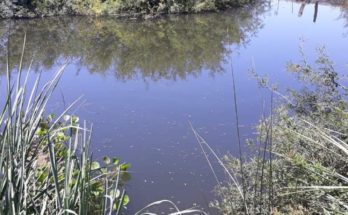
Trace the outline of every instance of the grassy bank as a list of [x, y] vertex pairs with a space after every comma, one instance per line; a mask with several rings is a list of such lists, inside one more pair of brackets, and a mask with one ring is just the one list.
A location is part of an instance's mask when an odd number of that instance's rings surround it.
[[303, 88], [299, 90], [288, 90], [287, 94], [283, 95], [278, 92], [276, 87], [269, 85], [266, 79], [257, 77], [263, 87], [271, 89], [272, 98], [280, 95], [277, 106], [271, 101], [272, 110], [269, 117], [259, 122], [258, 129], [258, 138], [250, 143], [255, 155], [251, 158], [243, 161], [241, 166], [241, 158], [225, 156], [222, 164], [227, 172], [229, 172], [230, 179], [216, 188], [219, 199], [211, 204], [219, 209], [222, 214], [343, 214], [348, 213], [348, 197], [347, 193], [348, 185], [348, 102], [347, 98], [348, 90], [344, 85], [347, 81], [347, 77], [336, 72], [334, 65], [326, 55], [324, 50], [320, 48], [318, 57], [314, 65], [307, 61], [305, 55], [300, 63], [289, 63], [288, 68], [298, 79]]
[[229, 7], [237, 7], [252, 3], [254, 0], [61, 0], [57, 1], [43, 0], [5, 0], [0, 3], [0, 18], [10, 18], [15, 17], [19, 18], [26, 17], [36, 17], [60, 15], [110, 15], [127, 16], [153, 14], [151, 15], [166, 13], [194, 13], [208, 11], [213, 11], [225, 9]]

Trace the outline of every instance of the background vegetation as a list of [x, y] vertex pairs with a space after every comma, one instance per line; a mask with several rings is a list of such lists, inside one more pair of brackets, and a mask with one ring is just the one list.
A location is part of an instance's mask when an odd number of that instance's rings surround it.
[[234, 6], [241, 6], [245, 4], [249, 4], [253, 2], [253, 0], [54, 0], [56, 1], [48, 0], [5, 0], [0, 3], [0, 18], [17, 17], [31, 17], [42, 16], [65, 15], [131, 15], [148, 14], [171, 13], [182, 13], [208, 11], [223, 9]]

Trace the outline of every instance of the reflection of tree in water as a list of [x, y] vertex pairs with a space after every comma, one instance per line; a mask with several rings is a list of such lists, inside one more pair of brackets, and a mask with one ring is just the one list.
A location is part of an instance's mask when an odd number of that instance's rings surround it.
[[345, 27], [348, 27], [348, 0], [284, 0], [290, 2], [291, 1], [292, 3], [297, 2], [295, 3], [300, 3], [301, 5], [298, 12], [298, 16], [300, 17], [303, 15], [304, 11], [307, 6], [314, 5], [313, 10], [313, 20], [315, 23], [318, 15], [318, 9], [319, 11], [319, 17], [320, 15], [320, 6], [324, 5], [328, 6], [327, 5], [334, 7], [339, 7], [341, 10], [341, 14], [339, 18], [344, 20], [346, 22]]
[[[346, 28], [348, 28], [348, 0], [323, 0], [318, 2], [320, 3], [318, 4], [324, 4], [329, 5], [333, 7], [339, 7], [341, 11], [341, 13], [339, 17], [338, 18], [342, 20], [343, 20], [345, 29]], [[348, 31], [347, 31], [343, 34], [346, 36], [348, 36]]]
[[[175, 16], [147, 21], [119, 20], [108, 18], [88, 18], [84, 17], [66, 18], [53, 18], [41, 20], [19, 20], [12, 21], [10, 44], [10, 61], [12, 69], [19, 61], [24, 32], [27, 32], [26, 65], [34, 53], [35, 56], [36, 69], [48, 69], [63, 59], [70, 59], [80, 66], [87, 67], [89, 71], [99, 73], [113, 70], [118, 79], [130, 79], [139, 75], [153, 80], [164, 79], [185, 79], [187, 75], [198, 75], [202, 69], [206, 68], [213, 72], [219, 72], [222, 61], [227, 51], [226, 44], [231, 43], [241, 45], [246, 43], [251, 34], [255, 33], [262, 26], [258, 14], [265, 10], [265, 6], [256, 8], [248, 8], [216, 14]], [[0, 51], [1, 71], [5, 71], [6, 51]], [[0, 28], [0, 38], [4, 39], [7, 32]]]
[[[345, 0], [345, 4], [344, 4], [342, 8], [341, 6], [341, 13], [340, 18], [344, 20], [345, 22], [345, 26], [347, 29], [348, 25], [348, 0]], [[348, 36], [348, 32], [347, 31], [346, 36]]]

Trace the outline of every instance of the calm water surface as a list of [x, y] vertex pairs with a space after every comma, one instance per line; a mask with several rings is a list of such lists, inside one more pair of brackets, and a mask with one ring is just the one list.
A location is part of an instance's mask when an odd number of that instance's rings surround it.
[[253, 66], [260, 74], [266, 74], [283, 89], [298, 86], [292, 77], [287, 73], [285, 67], [287, 62], [299, 60], [299, 45], [303, 42], [307, 56], [312, 61], [315, 57], [315, 48], [325, 45], [328, 53], [335, 62], [338, 71], [342, 72], [346, 65], [346, 53], [348, 49], [348, 9], [343, 5], [320, 4], [315, 18], [315, 4], [305, 4], [288, 1], [272, 1], [271, 5], [260, 5], [250, 8], [210, 14], [172, 16], [148, 21], [77, 17], [6, 21], [0, 21], [0, 95], [4, 93], [4, 76], [6, 57], [6, 48], [9, 43], [11, 68], [18, 66], [24, 32], [27, 32], [27, 47], [24, 61], [26, 66], [34, 55], [34, 72], [43, 74], [43, 79], [48, 79], [63, 64], [68, 62], [68, 66], [50, 106], [50, 111], [58, 112], [82, 94], [85, 102], [76, 108], [75, 113], [94, 125], [93, 142], [93, 156], [99, 158], [105, 155], [119, 157], [124, 161], [132, 163], [131, 177], [126, 188], [132, 200], [127, 211], [131, 214], [151, 202], [162, 199], [169, 199], [177, 203], [183, 209], [194, 206], [202, 207], [213, 215], [217, 213], [208, 207], [208, 203], [214, 198], [212, 191], [216, 183], [189, 127], [189, 121], [221, 156], [227, 153], [237, 155], [236, 125], [235, 121], [231, 67], [235, 72], [240, 124], [243, 140], [254, 137], [254, 128], [263, 111], [263, 103], [269, 101], [269, 92], [259, 89], [249, 71]]

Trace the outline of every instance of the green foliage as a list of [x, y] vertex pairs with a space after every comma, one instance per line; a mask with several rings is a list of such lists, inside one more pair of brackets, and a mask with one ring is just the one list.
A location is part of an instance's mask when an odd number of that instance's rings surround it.
[[[280, 104], [273, 112], [271, 117], [261, 121], [258, 127], [259, 136], [253, 145], [255, 156], [243, 166], [245, 175], [236, 174], [240, 177], [244, 177], [246, 182], [247, 194], [244, 201], [240, 196], [236, 187], [232, 183], [217, 187], [216, 191], [221, 200], [213, 202], [212, 206], [216, 207], [224, 214], [242, 213], [247, 203], [248, 213], [255, 214], [348, 214], [348, 197], [347, 193], [348, 181], [348, 122], [347, 118], [348, 104], [347, 98], [348, 90], [343, 84], [345, 80], [335, 70], [333, 64], [325, 54], [325, 50], [321, 48], [314, 68], [306, 59], [302, 51], [303, 60], [299, 63], [289, 63], [288, 67], [289, 71], [295, 74], [303, 87], [299, 90], [289, 90], [285, 102]], [[224, 161], [227, 168], [234, 171], [238, 170], [238, 159], [227, 156]], [[263, 86], [267, 86], [267, 82], [262, 81]], [[272, 152], [272, 161], [268, 152]]]
[[0, 5], [0, 18], [13, 17], [23, 17], [46, 16], [60, 15], [64, 14], [73, 15], [119, 15], [126, 14], [131, 15], [148, 14], [169, 13], [198, 12], [215, 10], [233, 6], [240, 6], [252, 3], [252, 0], [30, 0], [24, 1], [4, 0]]

